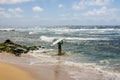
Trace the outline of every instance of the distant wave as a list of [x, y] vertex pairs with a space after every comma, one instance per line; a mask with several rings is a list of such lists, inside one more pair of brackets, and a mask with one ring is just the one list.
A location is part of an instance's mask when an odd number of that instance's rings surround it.
[[5, 29], [0, 29], [0, 31], [15, 31], [15, 29], [13, 28], [3, 28]]
[[78, 32], [82, 31], [86, 31], [90, 32], [93, 31], [91, 32], [98, 31], [96, 32], [100, 31], [99, 32], [112, 31], [120, 31], [120, 29], [109, 28], [107, 29], [73, 29], [61, 28], [54, 28], [52, 29], [43, 29], [45, 30], [55, 32], [76, 32], [80, 31]]
[[40, 36], [40, 40], [43, 41], [47, 42], [51, 42], [58, 37], [50, 37], [44, 36]]
[[25, 29], [21, 28], [22, 29], [18, 28], [15, 29], [17, 29], [27, 31], [48, 31], [52, 32], [50, 31], [54, 32], [58, 31], [56, 32], [70, 32], [83, 31], [117, 31], [115, 30], [120, 31], [120, 29], [112, 28], [100, 28], [102, 29], [94, 28], [89, 29], [85, 28], [87, 29], [76, 28], [72, 28], [62, 27], [63, 28], [59, 27], [30, 27], [28, 28], [23, 28]]
[[44, 36], [40, 36], [40, 40], [48, 42], [53, 42], [54, 39], [58, 39], [62, 38], [66, 40], [111, 40], [107, 38], [84, 38], [72, 37], [50, 37]]
[[31, 32], [33, 31], [29, 32], [29, 34], [37, 34], [39, 32]]
[[81, 38], [73, 37], [64, 38], [67, 40], [110, 40], [107, 38]]

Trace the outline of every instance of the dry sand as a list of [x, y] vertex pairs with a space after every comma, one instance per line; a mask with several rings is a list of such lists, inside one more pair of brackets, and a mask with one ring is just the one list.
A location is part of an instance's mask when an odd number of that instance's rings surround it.
[[25, 71], [18, 68], [9, 64], [8, 64], [1, 62], [0, 63], [0, 80], [37, 80], [32, 78], [34, 77], [31, 77], [29, 73], [25, 72]]

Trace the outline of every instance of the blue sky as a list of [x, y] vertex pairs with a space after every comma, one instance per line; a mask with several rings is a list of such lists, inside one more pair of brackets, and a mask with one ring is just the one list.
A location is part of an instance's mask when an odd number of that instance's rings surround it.
[[0, 0], [0, 25], [119, 25], [120, 23], [120, 14], [119, 16], [120, 10], [120, 4], [119, 6], [120, 0]]

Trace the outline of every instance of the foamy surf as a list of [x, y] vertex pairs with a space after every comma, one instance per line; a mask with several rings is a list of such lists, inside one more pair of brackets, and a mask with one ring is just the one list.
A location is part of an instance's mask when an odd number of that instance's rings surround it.
[[[75, 80], [79, 80], [83, 78], [84, 76], [88, 75], [89, 77], [94, 75], [91, 75], [91, 73], [96, 74], [96, 76], [99, 76], [99, 80], [120, 80], [120, 73], [113, 72], [105, 70], [103, 70], [103, 66], [99, 66], [94, 63], [77, 63], [69, 61], [66, 61], [64, 57], [56, 56], [53, 57], [53, 56], [42, 54], [30, 54], [30, 55], [35, 57], [36, 58], [40, 59], [41, 60], [37, 62], [33, 62], [29, 64], [32, 65], [46, 64], [44, 63], [51, 64], [56, 64], [60, 66], [61, 65], [62, 67], [62, 65], [70, 67], [71, 68], [66, 69], [65, 71], [69, 73], [71, 77], [75, 79]], [[91, 79], [95, 80], [98, 80], [96, 77]]]
[[103, 41], [107, 40], [106, 41], [111, 39], [107, 38], [103, 37], [105, 38], [84, 38], [72, 37], [52, 37], [44, 36], [40, 36], [40, 40], [43, 41], [48, 42], [52, 42], [56, 39], [64, 39], [66, 42], [71, 40], [72, 41], [80, 40], [81, 41], [89, 41], [87, 40], [94, 41], [103, 40]]

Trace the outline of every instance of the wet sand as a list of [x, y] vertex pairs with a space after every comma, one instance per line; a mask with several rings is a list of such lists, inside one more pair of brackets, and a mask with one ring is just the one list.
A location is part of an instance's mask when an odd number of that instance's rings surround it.
[[[77, 66], [74, 64], [67, 63], [63, 61], [62, 61], [61, 57], [57, 57], [59, 58], [56, 60], [51, 60], [51, 57], [47, 57], [47, 56], [44, 57], [43, 55], [38, 57], [33, 56], [33, 57], [29, 55], [25, 55], [20, 57], [16, 57], [9, 55], [9, 56], [5, 54], [0, 54], [0, 61], [14, 65], [16, 66], [15, 67], [13, 65], [12, 71], [9, 71], [10, 73], [15, 70], [16, 71], [16, 67], [17, 67], [23, 70], [22, 72], [20, 71], [20, 74], [16, 74], [14, 75], [15, 77], [15, 75], [19, 77], [20, 76], [24, 74], [25, 75], [29, 77], [28, 79], [26, 78], [25, 80], [35, 80], [33, 79], [40, 80], [120, 80], [120, 74], [111, 73], [104, 71], [103, 71], [98, 68], [97, 68], [93, 65], [83, 65], [79, 64], [82, 66]], [[18, 80], [23, 80], [25, 79], [15, 79]], [[26, 74], [27, 71], [30, 75]], [[13, 76], [8, 74], [7, 76]], [[11, 80], [16, 80], [14, 79], [8, 79]], [[0, 79], [1, 80], [6, 80], [4, 79]], [[19, 73], [19, 69], [17, 69], [18, 71]], [[8, 64], [3, 64], [6, 65]], [[23, 71], [23, 74], [21, 74], [22, 73]], [[16, 72], [13, 72], [14, 73]]]
[[[0, 80], [75, 80], [71, 78], [68, 74], [69, 73], [67, 73], [61, 69], [60, 65], [51, 63], [45, 64], [47, 63], [43, 64], [44, 63], [40, 64], [42, 63], [38, 64], [31, 64], [32, 60], [31, 62], [32, 59], [31, 58], [35, 59], [35, 58], [29, 55], [23, 55], [20, 57], [16, 57], [12, 55], [10, 55], [7, 53], [0, 53], [0, 72], [1, 72], [0, 76]], [[2, 74], [4, 75], [1, 75]], [[5, 77], [6, 76], [8, 77]]]

